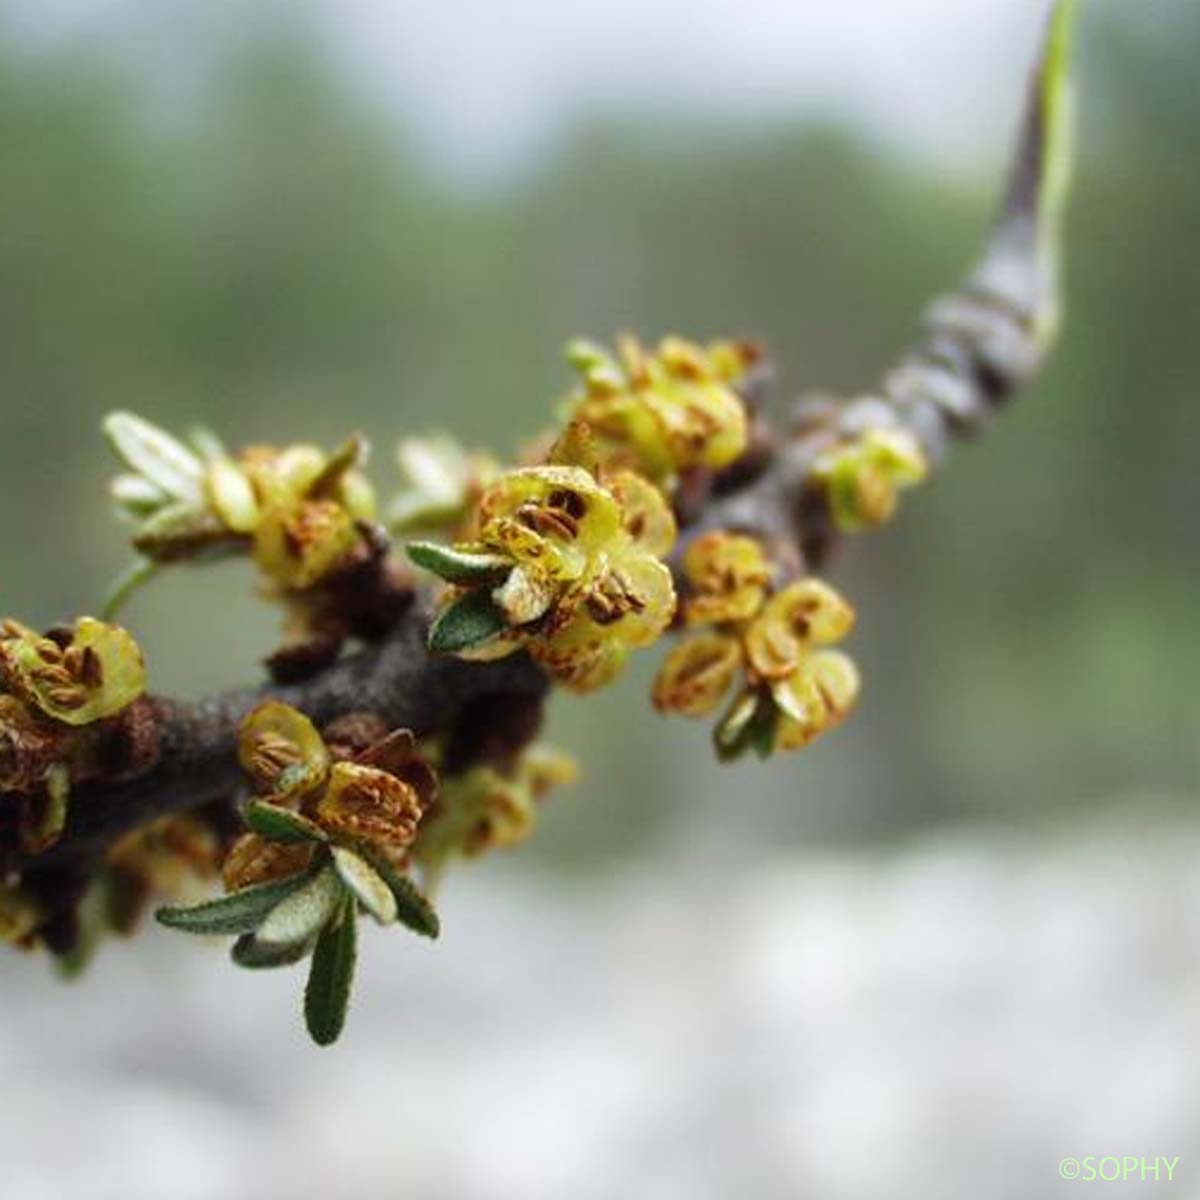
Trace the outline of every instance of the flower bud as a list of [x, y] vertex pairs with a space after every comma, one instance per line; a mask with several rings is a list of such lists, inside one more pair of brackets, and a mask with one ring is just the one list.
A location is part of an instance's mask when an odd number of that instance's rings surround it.
[[837, 445], [820, 456], [814, 467], [814, 477], [826, 486], [831, 513], [839, 529], [850, 532], [881, 525], [891, 517], [897, 505], [899, 490], [922, 481], [927, 473], [927, 464], [919, 443], [909, 432], [900, 429], [870, 428], [854, 441]]

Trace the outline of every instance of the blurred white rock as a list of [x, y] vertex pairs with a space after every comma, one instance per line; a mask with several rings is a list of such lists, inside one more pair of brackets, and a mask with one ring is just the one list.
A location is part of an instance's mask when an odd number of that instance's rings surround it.
[[[1179, 1155], [1172, 1195], [1197, 1195], [1193, 1165], [1200, 1119], [1197, 1018], [1200, 1007], [1200, 824], [1117, 820], [1039, 837], [984, 830], [935, 836], [887, 851], [816, 851], [715, 877], [694, 858], [587, 883], [526, 874], [518, 856], [452, 877], [444, 905], [445, 938], [435, 948], [391, 931], [368, 931], [350, 1027], [336, 1050], [310, 1048], [300, 1027], [300, 974], [234, 972], [217, 947], [156, 931], [106, 953], [82, 987], [58, 986], [35, 959], [4, 961], [0, 1069], [5, 1101], [0, 1130], [0, 1197], [11, 1200], [304, 1200], [340, 1196], [434, 1200], [705, 1200], [719, 1197], [842, 1200], [1038, 1197], [1064, 1194], [1057, 1163], [1066, 1155]], [[1165, 1185], [1127, 1181], [1122, 1196]]]

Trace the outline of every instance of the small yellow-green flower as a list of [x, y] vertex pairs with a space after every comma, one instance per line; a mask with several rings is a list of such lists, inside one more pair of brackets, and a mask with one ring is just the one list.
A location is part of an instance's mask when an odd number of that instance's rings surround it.
[[677, 337], [668, 337], [651, 353], [634, 338], [621, 338], [615, 356], [590, 343], [578, 342], [568, 347], [568, 358], [582, 376], [582, 388], [569, 399], [571, 418], [585, 422], [597, 437], [606, 463], [626, 466], [656, 481], [668, 479], [689, 468], [702, 466], [716, 469], [729, 465], [744, 452], [748, 438], [746, 408], [733, 387], [757, 356], [749, 346], [721, 341], [704, 347]]
[[889, 520], [898, 505], [898, 491], [921, 482], [927, 474], [927, 462], [917, 439], [905, 430], [876, 428], [868, 430], [852, 441], [839, 443], [823, 453], [814, 464], [813, 477], [826, 488], [831, 513], [838, 529], [849, 532], [878, 526]]
[[102, 771], [97, 753], [100, 741], [91, 728], [118, 716], [144, 692], [145, 670], [139, 646], [124, 629], [84, 616], [71, 628], [54, 629], [43, 635], [14, 620], [0, 620], [0, 790], [21, 795], [20, 839], [27, 852], [38, 853], [55, 842], [65, 827], [71, 784]]
[[418, 542], [409, 546], [409, 556], [453, 585], [446, 606], [431, 631], [431, 648], [470, 657], [496, 658], [524, 647], [567, 686], [584, 692], [610, 680], [620, 668], [629, 650], [655, 641], [673, 618], [675, 599], [670, 572], [658, 556], [667, 552], [674, 537], [674, 521], [659, 490], [626, 472], [602, 481], [580, 466], [554, 465], [508, 471], [481, 496], [471, 540], [448, 547]]
[[196, 431], [187, 444], [132, 413], [111, 413], [104, 423], [106, 435], [129, 470], [112, 481], [111, 492], [121, 515], [134, 523], [133, 545], [147, 560], [157, 563], [191, 560], [206, 555], [250, 552], [264, 573], [283, 589], [301, 591], [315, 586], [335, 572], [359, 543], [358, 523], [375, 517], [374, 492], [360, 470], [368, 452], [366, 442], [357, 435], [331, 454], [307, 443], [283, 447], [251, 446], [232, 456], [210, 432]]
[[53, 720], [72, 726], [82, 726], [118, 714], [145, 690], [145, 668], [138, 644], [123, 628], [87, 617], [80, 617], [70, 634], [43, 636], [10, 620], [0, 632], [0, 685]]

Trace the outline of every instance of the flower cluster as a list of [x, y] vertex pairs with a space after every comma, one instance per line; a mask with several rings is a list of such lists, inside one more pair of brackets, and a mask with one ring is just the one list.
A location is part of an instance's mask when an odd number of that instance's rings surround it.
[[434, 543], [413, 543], [408, 548], [411, 559], [451, 584], [444, 606], [430, 633], [431, 648], [474, 658], [498, 658], [524, 647], [568, 688], [586, 692], [613, 679], [631, 649], [655, 642], [672, 619], [676, 602], [671, 576], [661, 559], [675, 542], [675, 520], [658, 488], [629, 470], [599, 476], [582, 465], [567, 465], [561, 459], [581, 441], [575, 428], [551, 464], [508, 471], [483, 492], [475, 509], [469, 537], [448, 548]]
[[858, 672], [849, 658], [829, 646], [840, 641], [853, 626], [853, 610], [831, 587], [814, 578], [803, 579], [771, 592], [771, 566], [759, 542], [746, 536], [717, 532], [699, 536], [686, 550], [683, 566], [691, 590], [683, 608], [686, 625], [704, 629], [686, 637], [668, 655], [655, 681], [652, 698], [658, 710], [698, 718], [714, 712], [740, 675], [744, 681], [714, 734], [720, 757], [733, 758], [752, 748], [762, 755], [802, 747], [840, 721], [852, 706], [859, 690]]
[[133, 414], [118, 412], [107, 416], [103, 429], [128, 470], [113, 480], [111, 490], [119, 513], [134, 524], [133, 545], [150, 563], [159, 564], [232, 553], [250, 553], [269, 580], [282, 590], [303, 591], [323, 582], [345, 565], [363, 538], [362, 524], [374, 519], [374, 491], [360, 471], [368, 450], [365, 441], [356, 435], [331, 455], [308, 443], [283, 447], [251, 446], [232, 456], [207, 430], [192, 433], [189, 445]]
[[[221, 868], [228, 895], [190, 908], [161, 908], [156, 916], [165, 925], [195, 933], [237, 935], [232, 960], [248, 968], [279, 967], [312, 957], [304, 1010], [310, 1034], [321, 1045], [335, 1040], [343, 1027], [353, 973], [358, 913], [362, 909], [384, 926], [398, 921], [424, 936], [437, 937], [437, 914], [404, 873], [421, 818], [436, 795], [436, 776], [416, 751], [415, 739], [408, 730], [396, 730], [359, 749], [361, 738], [332, 728], [324, 738], [303, 714], [278, 701], [266, 701], [246, 716], [239, 729], [239, 758], [256, 794], [242, 813], [249, 830], [232, 845]], [[373, 720], [355, 722], [359, 730]], [[338, 756], [355, 750], [352, 759]]]
[[84, 616], [70, 628], [55, 628], [42, 635], [14, 620], [0, 621], [0, 790], [22, 794], [21, 837], [28, 851], [40, 851], [57, 839], [64, 825], [71, 782], [99, 773], [97, 732], [122, 714], [144, 691], [145, 671], [139, 646], [124, 629]]
[[652, 353], [631, 337], [620, 339], [615, 355], [589, 342], [574, 342], [568, 348], [568, 359], [583, 377], [580, 389], [567, 400], [570, 418], [587, 423], [600, 443], [605, 463], [629, 468], [655, 481], [666, 481], [693, 467], [724, 468], [746, 450], [748, 433], [746, 409], [734, 387], [759, 356], [755, 348], [743, 343], [719, 342], [703, 347], [678, 337], [665, 338]]
[[920, 483], [927, 474], [927, 463], [917, 439], [909, 432], [900, 428], [870, 427], [854, 438], [838, 442], [820, 455], [814, 464], [812, 478], [826, 490], [830, 512], [837, 527], [844, 532], [853, 532], [882, 525], [892, 516], [897, 506], [899, 490]]
[[578, 768], [571, 756], [541, 743], [525, 747], [512, 764], [507, 766], [477, 765], [455, 776], [443, 777], [438, 802], [423, 824], [413, 848], [413, 857], [421, 866], [426, 890], [434, 891], [448, 863], [455, 857], [474, 858], [489, 850], [508, 848], [529, 838], [536, 824], [538, 802], [553, 788], [572, 784], [578, 779]]

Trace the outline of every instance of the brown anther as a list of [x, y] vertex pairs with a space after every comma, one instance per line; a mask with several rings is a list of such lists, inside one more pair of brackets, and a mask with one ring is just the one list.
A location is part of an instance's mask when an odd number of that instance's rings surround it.
[[590, 616], [595, 623], [602, 626], [613, 624], [623, 616], [623, 612], [612, 598], [599, 593], [594, 593], [586, 600], [586, 607]]
[[540, 506], [532, 503], [520, 505], [515, 516], [522, 524], [538, 533], [549, 536], [557, 536], [564, 540], [572, 541], [578, 537], [578, 524], [576, 519], [567, 512], [558, 509]]
[[272, 732], [265, 732], [256, 737], [251, 758], [251, 773], [262, 779], [276, 777], [289, 767], [302, 762], [302, 754], [299, 747], [288, 738]]
[[35, 648], [38, 655], [45, 663], [55, 664], [61, 662], [63, 658], [63, 648], [53, 640], [44, 636], [36, 644]]
[[587, 509], [586, 501], [578, 493], [563, 489], [559, 489], [550, 493], [547, 502], [547, 506], [553, 509], [561, 510], [576, 521], [580, 520], [586, 515]]
[[47, 665], [34, 668], [30, 671], [30, 677], [40, 683], [50, 686], [69, 686], [73, 683], [71, 675], [63, 665]]
[[89, 645], [83, 649], [78, 677], [87, 689], [92, 690], [102, 687], [104, 680], [104, 674], [102, 661], [93, 647]]

